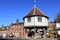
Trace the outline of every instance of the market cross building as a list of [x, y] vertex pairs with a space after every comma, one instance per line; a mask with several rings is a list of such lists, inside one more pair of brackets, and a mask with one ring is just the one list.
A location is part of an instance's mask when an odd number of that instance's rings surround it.
[[[24, 21], [24, 27], [27, 31], [28, 35], [27, 33], [28, 37], [30, 32], [31, 31], [35, 32], [33, 33], [35, 37], [36, 32], [37, 33], [42, 33], [39, 35], [43, 35], [47, 33], [46, 32], [48, 27], [48, 21], [49, 17], [48, 17], [41, 12], [35, 5], [34, 7], [26, 16], [25, 15], [23, 19]], [[29, 35], [32, 36], [32, 35], [33, 34]]]

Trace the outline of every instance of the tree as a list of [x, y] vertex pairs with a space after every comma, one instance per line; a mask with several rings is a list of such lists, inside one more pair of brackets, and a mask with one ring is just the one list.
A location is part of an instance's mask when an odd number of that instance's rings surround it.
[[60, 22], [60, 13], [56, 13], [58, 14], [55, 16], [54, 22]]

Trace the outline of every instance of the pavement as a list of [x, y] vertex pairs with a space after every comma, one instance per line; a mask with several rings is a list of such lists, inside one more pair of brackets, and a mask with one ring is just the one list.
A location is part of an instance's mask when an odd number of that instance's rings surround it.
[[24, 37], [24, 39], [18, 38], [0, 38], [0, 40], [60, 40], [56, 38], [37, 38], [39, 39], [29, 38], [25, 39]]

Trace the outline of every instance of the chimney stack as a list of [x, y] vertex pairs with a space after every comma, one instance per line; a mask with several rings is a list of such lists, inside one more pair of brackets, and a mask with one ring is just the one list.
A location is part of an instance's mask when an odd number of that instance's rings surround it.
[[16, 19], [16, 24], [20, 23], [19, 22], [19, 19]]

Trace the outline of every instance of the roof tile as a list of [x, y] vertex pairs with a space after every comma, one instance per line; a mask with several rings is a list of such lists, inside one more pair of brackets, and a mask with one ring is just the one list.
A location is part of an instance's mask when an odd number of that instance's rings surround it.
[[47, 16], [46, 16], [40, 11], [35, 7], [23, 18], [27, 17], [36, 16], [42, 16], [48, 18]]

